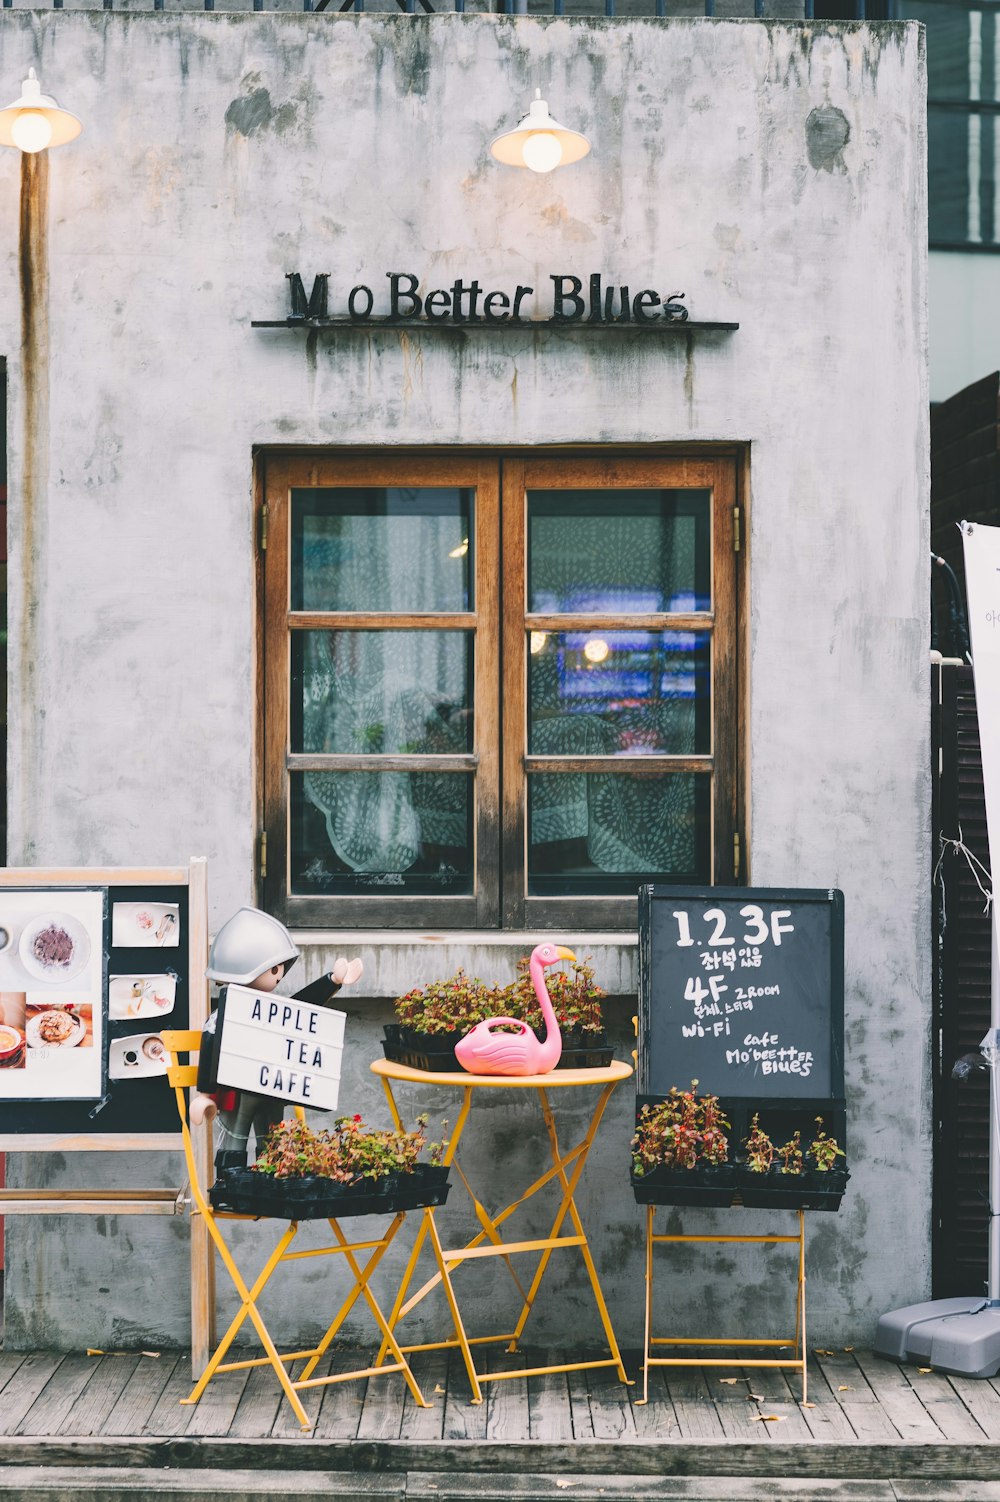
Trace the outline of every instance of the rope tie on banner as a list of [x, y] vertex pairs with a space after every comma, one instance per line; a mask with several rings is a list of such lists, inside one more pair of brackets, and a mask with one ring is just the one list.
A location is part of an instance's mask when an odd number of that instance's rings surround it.
[[[938, 882], [944, 857], [950, 848], [956, 855], [964, 856], [975, 881], [985, 900], [984, 914], [990, 914], [992, 907], [992, 880], [990, 871], [967, 846], [963, 838], [960, 824], [958, 839], [939, 836], [940, 854], [934, 869], [932, 881]], [[946, 916], [944, 910], [945, 896], [944, 884], [941, 880], [942, 919]], [[984, 879], [989, 885], [984, 885]]]

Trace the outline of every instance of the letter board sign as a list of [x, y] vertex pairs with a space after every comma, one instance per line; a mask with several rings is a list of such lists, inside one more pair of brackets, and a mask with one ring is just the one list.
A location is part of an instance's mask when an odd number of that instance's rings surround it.
[[699, 1092], [717, 1094], [725, 1100], [835, 1100], [843, 1097], [843, 896], [839, 891], [732, 888], [691, 889], [649, 886], [639, 893], [640, 980], [637, 1088], [640, 1096], [658, 1096], [697, 1080]]
[[346, 1014], [286, 997], [231, 984], [226, 987], [219, 1001], [217, 1081], [220, 1085], [321, 1110], [335, 1110], [338, 1103]]

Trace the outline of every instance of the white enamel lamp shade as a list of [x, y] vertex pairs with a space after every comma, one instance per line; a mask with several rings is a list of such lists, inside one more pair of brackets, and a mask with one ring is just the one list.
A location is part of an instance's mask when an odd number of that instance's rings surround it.
[[30, 68], [28, 77], [23, 81], [21, 97], [0, 111], [0, 145], [14, 146], [28, 154], [70, 142], [81, 133], [82, 123], [74, 114], [60, 108], [54, 98], [42, 93], [34, 68]]
[[529, 109], [514, 128], [491, 141], [490, 152], [497, 161], [507, 165], [526, 167], [537, 173], [546, 173], [558, 166], [571, 164], [585, 157], [591, 149], [589, 140], [582, 133], [565, 127], [550, 115], [546, 101], [541, 98], [541, 91], [537, 90]]

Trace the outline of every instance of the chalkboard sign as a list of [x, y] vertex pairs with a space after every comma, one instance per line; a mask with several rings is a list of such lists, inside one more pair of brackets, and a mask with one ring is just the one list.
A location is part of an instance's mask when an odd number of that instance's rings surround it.
[[782, 1103], [835, 1101], [843, 1097], [843, 896], [839, 891], [732, 888], [683, 888], [647, 886], [639, 894], [640, 977], [637, 1088], [640, 1096], [657, 1097], [697, 1079], [699, 1093], [715, 1093], [725, 1100]]

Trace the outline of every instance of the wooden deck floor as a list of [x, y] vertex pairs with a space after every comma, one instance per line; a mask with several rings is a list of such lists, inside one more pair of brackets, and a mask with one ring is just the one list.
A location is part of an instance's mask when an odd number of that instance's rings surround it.
[[[12, 1448], [3, 1441], [24, 1438], [290, 1441], [307, 1447], [321, 1441], [406, 1441], [423, 1446], [457, 1442], [567, 1445], [598, 1441], [734, 1442], [742, 1446], [892, 1446], [954, 1442], [973, 1447], [1000, 1444], [1000, 1380], [964, 1379], [892, 1364], [852, 1349], [811, 1355], [808, 1407], [801, 1406], [795, 1373], [691, 1368], [652, 1374], [649, 1405], [640, 1405], [641, 1384], [625, 1389], [607, 1369], [486, 1384], [486, 1402], [473, 1407], [457, 1353], [429, 1353], [414, 1357], [414, 1370], [432, 1409], [417, 1408], [398, 1376], [339, 1384], [304, 1395], [314, 1432], [303, 1436], [268, 1367], [217, 1377], [196, 1407], [180, 1406], [191, 1387], [189, 1358], [184, 1354], [73, 1354], [0, 1352], [0, 1464]], [[487, 1358], [490, 1371], [566, 1359], [565, 1355], [528, 1349], [523, 1355], [494, 1354]], [[367, 1357], [361, 1352], [337, 1351], [325, 1369], [345, 1371]], [[635, 1353], [625, 1359], [630, 1374], [638, 1375], [639, 1358]]]

